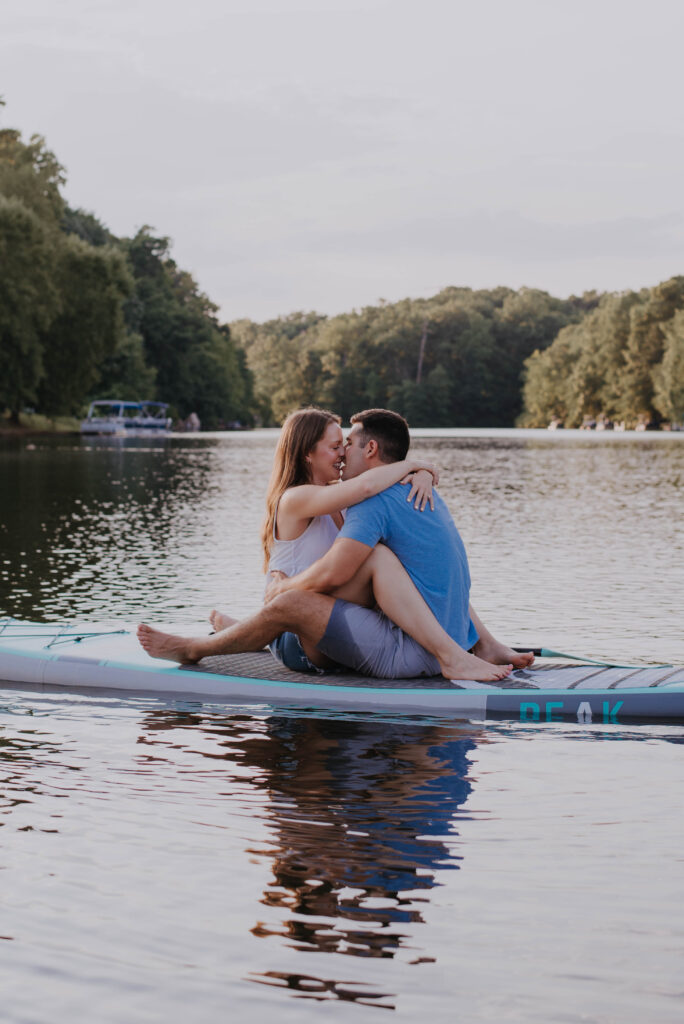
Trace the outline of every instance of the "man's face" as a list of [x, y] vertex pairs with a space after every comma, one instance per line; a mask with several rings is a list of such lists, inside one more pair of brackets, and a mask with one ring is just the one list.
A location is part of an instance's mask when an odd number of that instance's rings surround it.
[[361, 443], [363, 436], [363, 426], [359, 423], [355, 423], [351, 428], [346, 440], [345, 447], [345, 466], [342, 473], [343, 479], [350, 479], [357, 476], [368, 468], [368, 464], [364, 454], [365, 450]]

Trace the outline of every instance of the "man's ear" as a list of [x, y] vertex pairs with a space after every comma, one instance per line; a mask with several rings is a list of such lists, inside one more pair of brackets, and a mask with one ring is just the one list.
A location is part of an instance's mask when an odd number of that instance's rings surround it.
[[372, 458], [377, 455], [378, 451], [378, 445], [376, 440], [370, 439], [367, 443], [365, 451], [366, 458]]

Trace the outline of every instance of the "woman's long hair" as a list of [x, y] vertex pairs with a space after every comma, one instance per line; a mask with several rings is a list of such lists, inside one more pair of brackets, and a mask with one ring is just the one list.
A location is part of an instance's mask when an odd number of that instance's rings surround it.
[[330, 423], [340, 424], [341, 418], [332, 412], [315, 408], [305, 408], [292, 413], [286, 419], [282, 427], [275, 454], [266, 500], [266, 516], [263, 524], [261, 537], [264, 554], [264, 571], [267, 571], [274, 535], [274, 528], [279, 500], [284, 492], [291, 487], [312, 482], [306, 458], [323, 436]]

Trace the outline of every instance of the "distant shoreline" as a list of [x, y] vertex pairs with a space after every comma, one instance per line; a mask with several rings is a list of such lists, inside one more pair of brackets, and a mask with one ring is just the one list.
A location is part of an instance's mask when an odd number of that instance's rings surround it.
[[[627, 438], [644, 440], [656, 437], [684, 437], [684, 430], [616, 431], [599, 431], [576, 428], [555, 431], [544, 428], [507, 426], [503, 427], [421, 427], [411, 428], [412, 438], [423, 438], [473, 436], [546, 438], [550, 440], [575, 439], [614, 439]], [[57, 435], [62, 436], [80, 436], [80, 420], [68, 417], [59, 417], [54, 420], [40, 414], [21, 414], [19, 426], [11, 425], [7, 416], [0, 419], [0, 438], [25, 438]], [[280, 427], [260, 427], [243, 431], [231, 430], [202, 431], [198, 432], [172, 431], [175, 436], [191, 439], [240, 434], [255, 436], [266, 434], [278, 436]]]
[[53, 419], [43, 415], [30, 413], [21, 413], [19, 425], [12, 424], [7, 415], [0, 418], [0, 436], [24, 436], [53, 434], [57, 433], [64, 434], [79, 434], [80, 421], [71, 417], [57, 417]]

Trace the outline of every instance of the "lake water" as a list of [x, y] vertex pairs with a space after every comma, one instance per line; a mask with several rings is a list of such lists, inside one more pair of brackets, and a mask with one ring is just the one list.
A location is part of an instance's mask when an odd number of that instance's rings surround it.
[[[322, 1011], [339, 1020], [409, 1019], [565, 1022], [681, 1021], [684, 1011], [684, 766], [681, 725], [477, 724], [363, 716], [271, 713], [265, 708], [33, 693], [5, 688], [0, 695], [0, 878], [2, 897], [0, 937], [3, 1019], [12, 1022], [246, 1021], [315, 1019]], [[467, 544], [474, 582], [473, 602], [495, 633], [511, 641], [630, 660], [682, 662], [684, 435], [608, 435], [504, 431], [418, 431], [414, 447], [439, 463], [444, 494]], [[39, 620], [145, 620], [191, 627], [214, 605], [242, 616], [258, 607], [262, 588], [258, 534], [275, 431], [121, 443], [64, 438], [0, 439], [0, 614]]]

